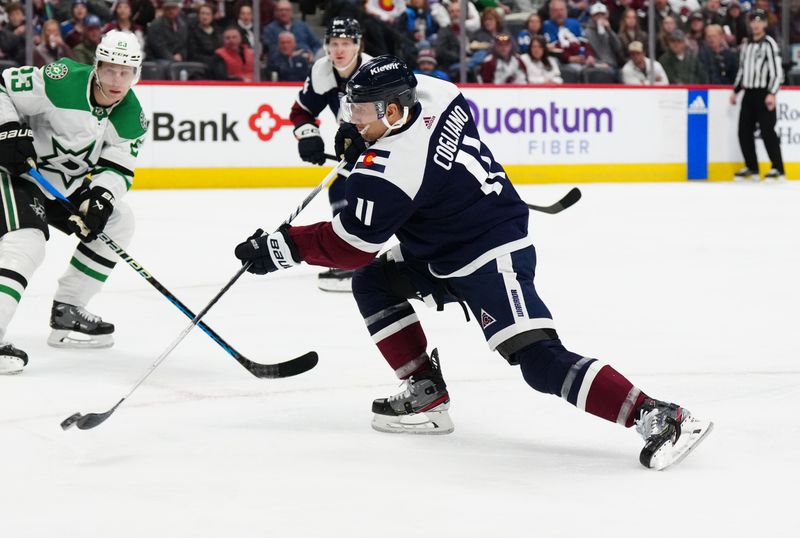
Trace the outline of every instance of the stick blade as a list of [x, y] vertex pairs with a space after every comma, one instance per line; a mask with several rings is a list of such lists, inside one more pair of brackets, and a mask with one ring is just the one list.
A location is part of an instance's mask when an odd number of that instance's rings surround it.
[[561, 201], [560, 205], [562, 210], [567, 208], [573, 205], [581, 199], [582, 195], [581, 191], [576, 186], [569, 191]]
[[542, 206], [531, 204], [527, 204], [529, 209], [549, 214], [556, 214], [573, 205], [581, 199], [582, 193], [577, 187], [574, 187], [559, 201], [549, 206]]
[[253, 362], [243, 357], [236, 358], [250, 373], [259, 378], [265, 379], [291, 377], [305, 372], [315, 367], [318, 362], [318, 356], [316, 352], [311, 351], [299, 357], [287, 361], [274, 364], [264, 364]]
[[285, 362], [278, 365], [279, 375], [278, 377], [289, 377], [301, 374], [314, 368], [318, 363], [318, 353], [311, 351], [297, 358]]
[[76, 422], [77, 429], [86, 430], [91, 429], [101, 424], [111, 416], [116, 407], [104, 413], [90, 413], [81, 417]]

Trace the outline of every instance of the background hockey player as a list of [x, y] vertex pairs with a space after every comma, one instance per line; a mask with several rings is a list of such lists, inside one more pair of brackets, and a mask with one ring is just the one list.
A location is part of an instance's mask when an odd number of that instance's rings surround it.
[[[131, 210], [120, 200], [131, 186], [136, 161], [147, 127], [145, 116], [131, 88], [138, 80], [142, 57], [139, 43], [133, 34], [110, 30], [97, 48], [94, 65], [85, 65], [66, 59], [37, 68], [27, 66], [3, 71], [0, 89], [0, 187], [4, 217], [0, 223], [0, 338], [4, 338], [6, 330], [30, 278], [43, 259], [50, 225], [68, 234], [75, 232], [81, 239], [58, 286], [51, 311], [49, 344], [56, 347], [96, 348], [112, 346], [114, 326], [86, 310], [86, 305], [99, 290], [115, 265], [116, 256], [95, 237], [104, 230], [122, 246], [128, 245], [133, 233], [134, 223]], [[41, 174], [80, 209], [81, 217], [72, 216], [26, 174], [29, 157], [35, 161]], [[28, 363], [27, 354], [4, 341], [0, 350], [0, 373], [17, 373]]]
[[[294, 134], [298, 141], [298, 148], [301, 159], [312, 164], [321, 165], [325, 164], [325, 145], [316, 122], [320, 114], [328, 106], [338, 122], [340, 118], [340, 101], [345, 92], [346, 84], [358, 67], [371, 57], [362, 53], [362, 34], [358, 21], [351, 18], [333, 18], [330, 23], [325, 34], [325, 44], [326, 56], [316, 61], [291, 111], [290, 118], [295, 127]], [[319, 275], [319, 288], [328, 291], [350, 291], [352, 272], [334, 268]], [[331, 183], [328, 194], [334, 216], [346, 205], [345, 194], [345, 175], [342, 174]]]
[[[448, 302], [465, 303], [479, 323], [490, 348], [497, 351], [511, 364], [520, 366], [525, 381], [536, 390], [560, 396], [582, 410], [626, 427], [634, 426], [646, 441], [639, 460], [647, 467], [662, 468], [681, 459], [711, 429], [711, 423], [695, 420], [685, 408], [649, 397], [610, 366], [567, 350], [559, 339], [550, 313], [534, 288], [535, 251], [528, 233], [528, 210], [492, 153], [481, 141], [466, 100], [454, 85], [426, 76], [418, 80], [403, 62], [389, 55], [367, 61], [348, 83], [343, 115], [372, 146], [359, 154], [346, 186], [347, 206], [331, 221], [308, 226], [284, 227], [269, 235], [251, 237], [236, 247], [235, 255], [244, 262], [252, 262], [251, 272], [263, 274], [300, 263], [356, 268], [352, 292], [374, 342], [399, 378], [407, 382], [402, 393], [373, 401], [373, 428], [385, 432], [450, 433], [454, 427], [448, 415], [449, 396], [435, 349], [428, 355], [425, 335], [408, 299], [416, 298], [439, 307]], [[375, 255], [394, 234], [401, 242], [375, 261]], [[337, 153], [343, 147], [342, 138], [353, 134], [342, 127], [337, 135]], [[364, 141], [351, 138], [350, 148], [365, 147]]]

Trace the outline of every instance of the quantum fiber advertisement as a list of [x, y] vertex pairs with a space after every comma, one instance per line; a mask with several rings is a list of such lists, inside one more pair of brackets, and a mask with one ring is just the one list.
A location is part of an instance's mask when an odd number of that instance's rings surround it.
[[[728, 90], [505, 87], [490, 88], [470, 86], [462, 88], [483, 138], [514, 182], [649, 181], [684, 181], [688, 179], [727, 179], [728, 170], [736, 167], [740, 158], [736, 133], [737, 108], [728, 104]], [[135, 185], [140, 188], [205, 187], [276, 187], [317, 184], [321, 168], [305, 164], [299, 158], [289, 114], [301, 85], [184, 85], [142, 84], [135, 89], [150, 122], [149, 137], [141, 152]], [[779, 93], [779, 128], [790, 178], [794, 162], [800, 162], [800, 93], [790, 90]], [[333, 153], [333, 139], [337, 123], [328, 109], [320, 115], [320, 127], [328, 153]]]

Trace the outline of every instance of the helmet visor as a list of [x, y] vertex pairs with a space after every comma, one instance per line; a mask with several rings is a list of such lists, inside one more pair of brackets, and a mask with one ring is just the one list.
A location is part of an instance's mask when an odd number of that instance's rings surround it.
[[345, 96], [342, 100], [341, 106], [342, 112], [342, 118], [346, 123], [350, 123], [363, 125], [368, 124], [383, 118], [385, 114], [385, 106], [383, 102], [377, 102], [355, 103], [350, 102], [349, 97]]

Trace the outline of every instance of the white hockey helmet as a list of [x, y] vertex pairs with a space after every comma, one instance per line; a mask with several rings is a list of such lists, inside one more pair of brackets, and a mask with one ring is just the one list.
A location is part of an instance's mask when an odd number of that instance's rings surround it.
[[95, 54], [94, 68], [96, 73], [99, 62], [105, 62], [114, 64], [134, 67], [135, 74], [133, 84], [139, 80], [143, 55], [140, 44], [137, 38], [134, 34], [117, 30], [111, 30], [105, 34], [96, 49]]

